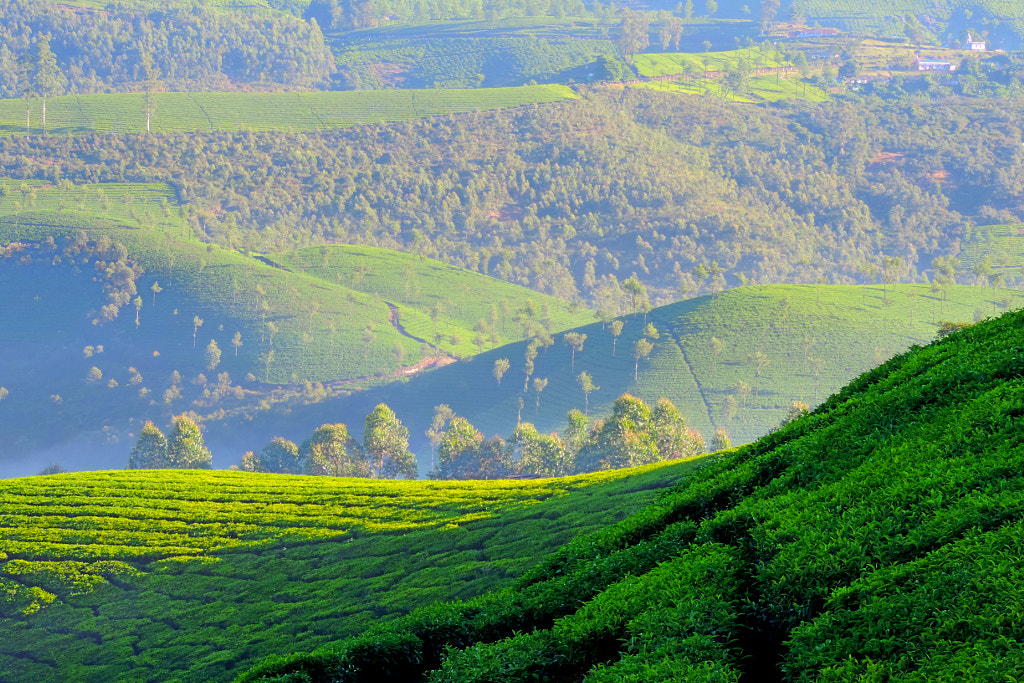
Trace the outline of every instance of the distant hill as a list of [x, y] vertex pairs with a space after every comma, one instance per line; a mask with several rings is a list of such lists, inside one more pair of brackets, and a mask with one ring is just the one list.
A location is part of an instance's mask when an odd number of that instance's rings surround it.
[[[852, 378], [915, 345], [926, 344], [935, 339], [941, 320], [972, 322], [1024, 304], [1022, 291], [952, 284], [943, 291], [917, 285], [857, 286], [772, 285], [739, 288], [654, 309], [645, 317], [660, 333], [648, 358], [635, 359], [633, 345], [643, 336], [644, 314], [625, 316], [621, 336], [613, 340], [610, 324], [593, 323], [574, 330], [588, 336], [571, 367], [571, 349], [558, 334], [550, 348], [538, 350], [533, 377], [550, 380], [538, 398], [532, 384], [524, 391], [526, 341], [510, 344], [399, 383], [281, 413], [272, 411], [244, 431], [212, 429], [211, 441], [239, 452], [260, 446], [277, 433], [298, 442], [323, 422], [343, 421], [360, 434], [367, 406], [383, 401], [390, 405], [409, 428], [422, 475], [430, 470], [430, 447], [425, 436], [435, 405], [446, 404], [488, 435], [510, 435], [519, 416], [543, 431], [562, 430], [569, 409], [584, 409], [585, 399], [576, 377], [586, 370], [599, 388], [589, 396], [590, 415], [599, 418], [624, 391], [653, 403], [663, 396], [672, 399], [691, 426], [709, 438], [716, 427], [724, 428], [736, 444], [750, 442], [778, 426], [796, 400], [815, 406]], [[507, 357], [511, 366], [499, 384], [493, 374], [495, 360]]]
[[80, 473], [0, 481], [0, 625], [6, 637], [0, 643], [0, 670], [5, 683], [62, 683], [69, 680], [182, 680], [227, 681], [266, 655], [299, 647], [312, 648], [436, 600], [464, 599], [507, 584], [574, 535], [618, 521], [653, 500], [656, 493], [687, 477], [696, 467], [690, 462], [563, 479], [507, 482], [393, 482], [221, 472], [145, 471]]
[[[376, 249], [327, 248], [279, 256], [284, 263], [299, 264], [306, 258], [339, 255], [350, 270], [367, 267], [366, 283], [322, 279], [196, 240], [180, 215], [168, 186], [107, 184], [66, 188], [34, 183], [14, 189], [9, 185], [0, 200], [0, 243], [15, 245], [0, 251], [0, 277], [5, 295], [0, 302], [0, 317], [10, 322], [0, 329], [0, 383], [8, 392], [0, 405], [0, 420], [9, 439], [3, 463], [81, 436], [113, 446], [104, 458], [61, 456], [64, 467], [122, 466], [142, 419], [165, 423], [171, 413], [190, 411], [210, 423], [226, 418], [244, 425], [273, 406], [307, 403], [415, 374], [424, 368], [522, 337], [520, 319], [558, 331], [576, 324], [587, 313], [550, 297], [428, 259]], [[112, 313], [105, 310], [113, 295], [105, 293], [115, 245], [120, 245], [136, 273], [131, 292]], [[393, 291], [375, 291], [371, 283], [388, 272], [405, 273], [416, 292], [407, 304]], [[484, 309], [453, 306], [466, 289], [486, 293]], [[220, 357], [212, 365], [207, 350], [214, 340]], [[83, 233], [82, 251], [75, 243]]]
[[427, 607], [311, 652], [282, 653], [236, 679], [238, 683], [306, 681], [366, 680], [385, 668], [391, 681], [602, 681], [877, 680], [978, 681], [1011, 680], [1021, 671], [1024, 615], [1018, 607], [1023, 576], [1024, 508], [1024, 360], [1024, 313], [1014, 312], [897, 356], [854, 380], [813, 412], [759, 441], [723, 455], [634, 516], [563, 546], [508, 587], [475, 599]]

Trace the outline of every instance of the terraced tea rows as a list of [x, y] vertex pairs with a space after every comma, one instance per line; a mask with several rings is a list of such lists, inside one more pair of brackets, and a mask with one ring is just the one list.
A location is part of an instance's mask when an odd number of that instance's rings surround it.
[[122, 681], [229, 680], [257, 658], [296, 646], [313, 647], [431, 601], [471, 596], [508, 582], [572, 536], [618, 520], [649, 502], [657, 489], [671, 485], [695, 470], [692, 462], [565, 479], [506, 482], [394, 482], [251, 474], [238, 472], [131, 471], [66, 474], [0, 482], [0, 652], [3, 681], [117, 680]]

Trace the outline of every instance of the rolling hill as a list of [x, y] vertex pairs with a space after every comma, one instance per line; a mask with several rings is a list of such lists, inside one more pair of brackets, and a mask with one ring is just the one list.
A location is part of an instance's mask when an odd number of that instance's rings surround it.
[[4, 682], [85, 681], [227, 681], [263, 656], [297, 646], [311, 648], [434, 601], [473, 596], [506, 584], [574, 535], [620, 520], [653, 500], [654, 492], [687, 477], [696, 467], [692, 462], [564, 479], [508, 482], [393, 482], [221, 472], [122, 471], [55, 475], [0, 481], [0, 626], [6, 636], [0, 644], [0, 669]]
[[[40, 183], [0, 186], [0, 240], [8, 247], [0, 251], [1, 317], [12, 322], [0, 329], [0, 385], [7, 389], [0, 416], [9, 439], [4, 462], [88, 434], [89, 440], [110, 445], [107, 454], [83, 459], [59, 457], [65, 468], [121, 467], [142, 419], [164, 422], [170, 414], [191, 411], [208, 422], [230, 418], [243, 426], [272, 406], [307, 403], [412, 375], [432, 365], [478, 352], [473, 328], [492, 311], [449, 307], [447, 301], [467, 289], [485, 292], [497, 315], [494, 335], [487, 331], [487, 346], [522, 337], [517, 318], [524, 310], [556, 332], [571, 326], [583, 313], [553, 298], [425, 258], [405, 256], [379, 249], [327, 248], [315, 250], [318, 265], [324, 255], [339, 255], [351, 270], [367, 269], [365, 282], [327, 280], [198, 241], [168, 186], [160, 184], [105, 184], [57, 187]], [[373, 288], [379, 274], [402, 272], [419, 291], [408, 303], [386, 299], [394, 293]], [[129, 281], [116, 293], [110, 283], [119, 246], [123, 251]], [[279, 256], [284, 262], [300, 264], [313, 253], [307, 250]], [[47, 463], [32, 462], [19, 471], [35, 471]], [[49, 429], [38, 428], [40, 419], [53, 421]], [[211, 340], [219, 354], [214, 361], [209, 354]], [[71, 454], [85, 445], [78, 443], [64, 451]]]
[[[272, 411], [243, 433], [210, 431], [208, 441], [220, 448], [256, 449], [276, 434], [300, 442], [323, 422], [346, 422], [358, 436], [368, 405], [387, 402], [410, 429], [412, 448], [418, 454], [422, 476], [431, 469], [430, 446], [425, 436], [436, 405], [447, 404], [487, 435], [510, 435], [520, 416], [543, 432], [564, 429], [566, 412], [584, 408], [585, 398], [576, 377], [586, 370], [599, 388], [588, 396], [590, 417], [602, 417], [617, 397], [626, 391], [652, 403], [665, 396], [674, 402], [688, 422], [708, 439], [716, 427], [724, 428], [735, 444], [750, 442], [778, 426], [796, 400], [815, 406], [858, 374], [915, 345], [926, 344], [935, 338], [941, 321], [974, 321], [1023, 304], [1021, 291], [954, 284], [941, 291], [925, 285], [857, 286], [776, 285], [743, 287], [656, 308], [645, 317], [660, 333], [648, 358], [637, 359], [632, 352], [645, 327], [643, 314], [625, 317], [621, 335], [614, 340], [610, 325], [594, 323], [573, 330], [588, 336], [574, 360], [563, 335], [555, 335], [552, 347], [539, 349], [532, 378], [549, 379], [539, 397], [531, 382], [524, 392], [526, 341], [509, 344], [402, 382], [278, 414]], [[493, 373], [495, 360], [507, 358], [511, 366], [499, 384]]]
[[475, 599], [424, 608], [315, 651], [275, 657], [236, 679], [240, 683], [364, 681], [386, 670], [390, 681], [517, 681], [556, 680], [625, 681], [676, 680], [696, 681], [1011, 680], [1021, 671], [1024, 622], [1019, 586], [1024, 577], [1024, 518], [1024, 359], [1024, 312], [981, 323], [923, 348], [915, 348], [856, 378], [812, 413], [754, 443], [724, 455], [635, 516], [566, 545], [506, 588]]

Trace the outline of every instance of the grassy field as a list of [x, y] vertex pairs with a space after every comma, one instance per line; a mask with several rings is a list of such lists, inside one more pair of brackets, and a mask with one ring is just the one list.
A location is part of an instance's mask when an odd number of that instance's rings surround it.
[[396, 306], [400, 313], [400, 323], [408, 333], [441, 345], [447, 351], [461, 357], [469, 357], [483, 350], [523, 339], [522, 326], [514, 319], [531, 301], [536, 310], [535, 319], [544, 322], [553, 333], [575, 326], [590, 316], [590, 311], [555, 298], [475, 272], [451, 266], [436, 260], [372, 247], [352, 246], [309, 247], [268, 257], [289, 270], [380, 297]]
[[682, 81], [640, 83], [633, 86], [665, 92], [723, 97], [735, 102], [755, 103], [760, 102], [772, 102], [785, 99], [802, 99], [813, 102], [820, 102], [828, 100], [830, 96], [825, 91], [794, 76], [787, 78], [777, 78], [773, 76], [755, 76], [750, 78], [750, 91], [745, 96], [727, 91], [720, 80], [698, 78]]
[[642, 83], [639, 87], [668, 92], [720, 96], [739, 102], [772, 102], [784, 99], [803, 99], [816, 102], [828, 100], [829, 95], [819, 88], [806, 82], [795, 73], [784, 75], [752, 75], [749, 80], [749, 92], [743, 95], [728, 92], [721, 78], [711, 77], [704, 79], [705, 68], [708, 72], [736, 70], [740, 60], [746, 61], [751, 69], [784, 67], [790, 65], [776, 51], [763, 51], [756, 47], [723, 52], [645, 54], [637, 55], [634, 60], [638, 73], [645, 77], [684, 76], [681, 80]]
[[389, 482], [221, 472], [97, 472], [0, 481], [0, 626], [6, 635], [0, 647], [0, 666], [5, 681], [117, 680], [122, 681], [228, 680], [261, 656], [295, 647], [312, 648], [434, 600], [464, 599], [506, 584], [571, 537], [616, 521], [649, 503], [657, 489], [673, 485], [694, 470], [693, 462], [563, 479], [504, 482]]
[[319, 650], [271, 659], [235, 680], [239, 683], [334, 680], [330, 672], [345, 670], [347, 680], [368, 680], [384, 668], [397, 680], [528, 682], [542, 680], [603, 682], [674, 680], [702, 683], [748, 680], [837, 681], [1013, 681], [1021, 669], [1024, 624], [1019, 586], [1024, 579], [1024, 521], [1024, 451], [1020, 418], [1024, 397], [1020, 349], [1024, 343], [1024, 314], [1017, 312], [957, 333], [936, 344], [912, 350], [859, 377], [814, 412], [751, 445], [723, 455], [637, 515], [566, 545], [509, 587], [475, 599], [421, 609]]
[[764, 51], [757, 47], [717, 52], [637, 54], [634, 58], [634, 64], [640, 76], [653, 77], [670, 75], [699, 74], [705, 70], [712, 71], [728, 71], [735, 70], [741, 60], [746, 61], [750, 68], [772, 68], [791, 65], [777, 52], [773, 50]]
[[[575, 96], [568, 87], [553, 85], [461, 90], [400, 90], [345, 92], [283, 93], [156, 93], [151, 128], [153, 132], [276, 130], [312, 130], [388, 122], [442, 114], [503, 108], [564, 100]], [[146, 131], [143, 94], [69, 95], [47, 100], [47, 133], [55, 135], [87, 133], [142, 133]], [[21, 100], [2, 100], [0, 104], [0, 134], [26, 134], [26, 107]], [[32, 100], [32, 134], [40, 134], [42, 100]]]
[[[430, 448], [423, 434], [429, 425], [434, 405], [446, 403], [487, 435], [510, 435], [520, 415], [543, 432], [562, 429], [568, 409], [584, 409], [585, 397], [576, 379], [581, 371], [588, 371], [599, 389], [589, 395], [590, 416], [601, 417], [622, 392], [630, 392], [653, 404], [660, 397], [672, 399], [689, 423], [709, 439], [715, 427], [724, 427], [735, 444], [754, 440], [779, 425], [795, 400], [816, 405], [858, 374], [913, 346], [934, 340], [940, 320], [971, 321], [1024, 305], [1024, 292], [962, 285], [949, 287], [944, 295], [924, 285], [898, 285], [883, 292], [881, 286], [818, 286], [777, 285], [741, 288], [656, 308], [646, 318], [660, 331], [649, 357], [638, 362], [632, 351], [644, 328], [644, 315], [627, 316], [621, 335], [614, 342], [610, 327], [595, 323], [576, 329], [588, 337], [571, 368], [570, 349], [557, 334], [552, 347], [538, 351], [533, 377], [550, 381], [539, 397], [531, 385], [524, 391], [526, 343], [520, 342], [488, 351], [471, 359], [412, 378], [409, 382], [377, 388], [362, 396], [343, 397], [291, 412], [287, 420], [270, 417], [245, 438], [267, 440], [276, 433], [296, 440], [332, 416], [349, 424], [359, 423], [364, 405], [386, 401], [409, 427], [423, 474], [430, 470]], [[495, 361], [507, 357], [511, 366], [499, 385], [492, 373]], [[721, 342], [716, 357], [712, 337]], [[758, 352], [764, 356], [758, 372]]]

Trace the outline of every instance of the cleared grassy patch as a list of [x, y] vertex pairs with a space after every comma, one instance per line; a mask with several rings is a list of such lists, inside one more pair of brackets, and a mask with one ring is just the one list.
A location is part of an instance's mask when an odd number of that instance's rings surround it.
[[487, 349], [523, 339], [523, 329], [520, 323], [527, 309], [533, 309], [533, 321], [543, 321], [550, 331], [557, 332], [577, 325], [591, 315], [589, 310], [537, 292], [471, 271], [454, 267], [432, 259], [372, 247], [352, 246], [325, 246], [308, 248], [268, 257], [287, 269], [382, 298], [397, 308], [400, 323], [408, 333], [437, 344], [458, 356], [467, 357]]

